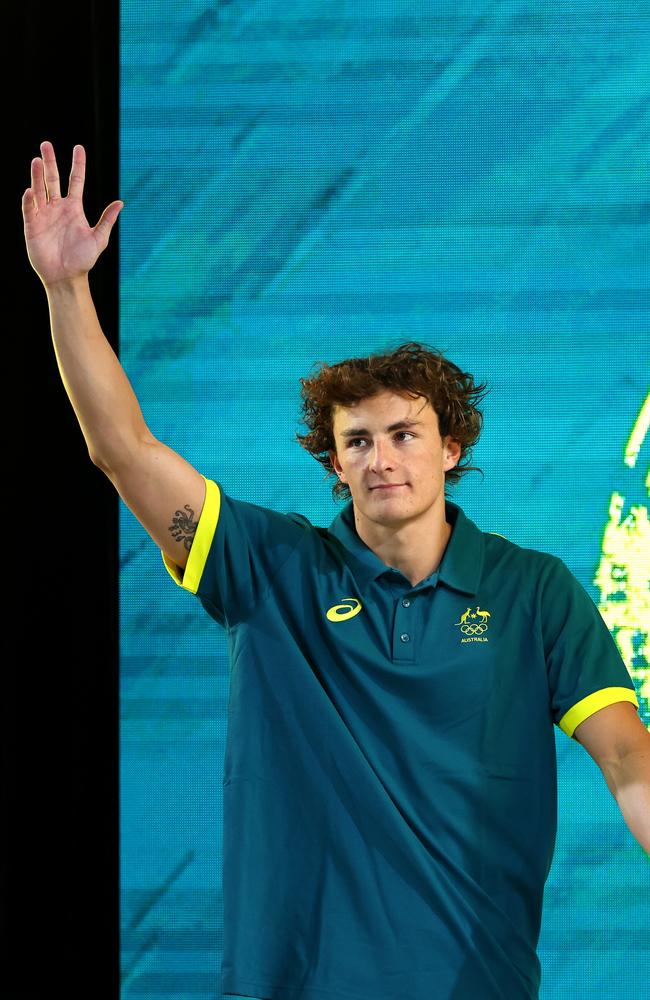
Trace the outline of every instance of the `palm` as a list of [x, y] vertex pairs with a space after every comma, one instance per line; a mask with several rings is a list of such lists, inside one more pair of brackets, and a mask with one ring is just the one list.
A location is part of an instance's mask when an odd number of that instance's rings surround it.
[[66, 197], [47, 204], [38, 214], [33, 222], [25, 224], [25, 234], [30, 262], [44, 281], [54, 281], [66, 276], [73, 276], [88, 271], [94, 264], [101, 250], [80, 206]]
[[26, 191], [23, 200], [24, 229], [28, 256], [31, 264], [45, 284], [76, 277], [89, 271], [107, 245], [111, 229], [122, 206], [118, 201], [109, 205], [95, 228], [89, 225], [83, 209], [82, 198], [85, 173], [85, 154], [82, 147], [75, 147], [68, 193], [65, 197], [61, 197], [56, 159], [50, 143], [42, 143], [43, 159], [35, 159], [32, 164], [32, 187]]

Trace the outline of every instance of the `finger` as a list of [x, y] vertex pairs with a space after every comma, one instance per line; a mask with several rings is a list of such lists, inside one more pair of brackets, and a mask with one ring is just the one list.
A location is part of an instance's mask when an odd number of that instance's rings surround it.
[[25, 190], [22, 199], [22, 210], [25, 223], [29, 223], [34, 220], [38, 212], [36, 201], [34, 195], [34, 191], [30, 188]]
[[95, 234], [98, 236], [102, 244], [106, 246], [113, 226], [125, 204], [120, 200], [116, 200], [106, 207], [94, 229]]
[[80, 145], [75, 145], [73, 149], [72, 165], [71, 170], [68, 189], [68, 196], [74, 199], [81, 200], [83, 192], [85, 177], [86, 156], [84, 147]]
[[52, 143], [48, 141], [43, 141], [40, 146], [44, 168], [44, 177], [46, 189], [49, 200], [55, 200], [60, 198], [60, 183], [57, 162]]
[[43, 208], [47, 203], [47, 193], [45, 185], [43, 162], [39, 156], [31, 160], [31, 187], [38, 209]]

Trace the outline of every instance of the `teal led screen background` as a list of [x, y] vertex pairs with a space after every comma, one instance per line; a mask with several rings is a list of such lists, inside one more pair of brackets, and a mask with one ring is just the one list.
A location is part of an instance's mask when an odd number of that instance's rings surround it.
[[[490, 387], [474, 461], [485, 474], [469, 473], [451, 496], [481, 528], [561, 557], [600, 607], [633, 676], [645, 724], [650, 725], [648, 642], [650, 337], [647, 281], [650, 12], [645, 2], [437, 2], [414, 4], [390, 0], [139, 3], [121, 4], [120, 251], [120, 355], [152, 432], [233, 496], [328, 526], [339, 510], [320, 466], [293, 440], [300, 423], [299, 381], [320, 361], [331, 362], [415, 340], [434, 346]], [[229, 684], [226, 636], [192, 596], [174, 585], [153, 542], [122, 503], [120, 524], [121, 828], [122, 998], [220, 1000], [222, 774]], [[547, 883], [539, 951], [542, 968], [541, 997], [622, 1000], [650, 995], [649, 860], [629, 831], [596, 765], [578, 744], [557, 730], [559, 825], [554, 863]]]

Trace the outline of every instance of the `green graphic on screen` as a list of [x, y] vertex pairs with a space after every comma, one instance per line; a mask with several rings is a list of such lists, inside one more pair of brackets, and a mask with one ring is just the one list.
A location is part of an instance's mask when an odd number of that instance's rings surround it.
[[[406, 4], [397, 0], [332, 2], [128, 3], [121, 4], [120, 253], [120, 355], [152, 432], [233, 497], [328, 527], [340, 509], [320, 466], [298, 446], [300, 381], [321, 361], [333, 362], [413, 340], [434, 346], [491, 388], [484, 402], [484, 429], [472, 459], [484, 472], [469, 474], [450, 496], [481, 529], [561, 558], [600, 609], [633, 679], [643, 721], [650, 728], [650, 527], [650, 314], [647, 285], [648, 24], [643, 5], [494, 2]], [[120, 533], [121, 827], [122, 1000], [221, 1000], [223, 771], [230, 679], [227, 636], [192, 597], [174, 585], [151, 538], [122, 504]], [[627, 828], [599, 769], [583, 748], [557, 729], [558, 830], [538, 949], [542, 968], [541, 998], [630, 1000], [650, 992], [649, 860]]]
[[[640, 702], [640, 713], [646, 724], [650, 727], [650, 524], [648, 504], [629, 502], [624, 493], [614, 490], [611, 497], [608, 520], [603, 534], [602, 555], [595, 581], [600, 591], [599, 609], [616, 640], [625, 663], [634, 679]], [[637, 472], [639, 481], [643, 481], [650, 499], [650, 462], [645, 469], [639, 459], [644, 444], [647, 440], [650, 421], [650, 396], [648, 394], [640, 410], [625, 448], [623, 461], [626, 468]]]

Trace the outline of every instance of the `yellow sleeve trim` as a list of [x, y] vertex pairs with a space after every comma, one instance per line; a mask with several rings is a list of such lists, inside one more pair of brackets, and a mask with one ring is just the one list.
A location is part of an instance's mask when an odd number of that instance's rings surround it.
[[634, 691], [625, 687], [609, 687], [594, 692], [581, 700], [565, 713], [557, 725], [571, 738], [575, 730], [582, 722], [599, 710], [611, 704], [626, 701], [630, 702], [639, 708], [638, 700]]
[[165, 553], [161, 552], [165, 566], [175, 583], [194, 594], [197, 592], [210, 549], [218, 521], [220, 509], [220, 491], [215, 482], [204, 478], [206, 485], [206, 495], [187, 563], [184, 570], [173, 562]]

